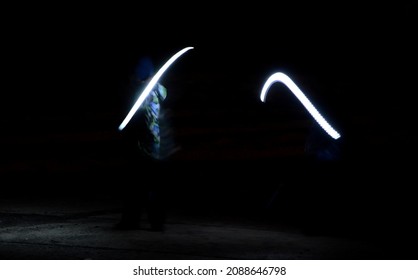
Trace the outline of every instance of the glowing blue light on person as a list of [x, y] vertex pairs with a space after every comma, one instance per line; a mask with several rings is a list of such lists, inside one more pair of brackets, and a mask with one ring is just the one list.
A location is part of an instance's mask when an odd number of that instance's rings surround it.
[[310, 101], [294, 82], [285, 74], [281, 72], [277, 72], [269, 77], [265, 83], [262, 89], [260, 96], [261, 101], [265, 102], [266, 95], [269, 89], [273, 83], [277, 82], [281, 82], [286, 85], [304, 106], [321, 127], [329, 134], [332, 138], [337, 139], [341, 136], [324, 118], [313, 105]]
[[182, 55], [186, 52], [194, 48], [192, 47], [186, 47], [178, 52], [169, 59], [158, 71], [153, 77], [143, 91], [123, 121], [119, 126], [119, 130], [123, 130], [124, 128], [128, 123], [149, 94], [165, 71], [170, 67], [170, 65]]

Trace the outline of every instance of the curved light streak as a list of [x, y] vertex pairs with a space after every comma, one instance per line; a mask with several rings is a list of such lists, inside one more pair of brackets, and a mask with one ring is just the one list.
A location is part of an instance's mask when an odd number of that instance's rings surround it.
[[277, 82], [281, 82], [286, 85], [299, 100], [317, 122], [332, 138], [337, 139], [341, 137], [341, 136], [324, 118], [313, 105], [310, 101], [293, 81], [285, 74], [281, 72], [277, 72], [269, 77], [265, 83], [262, 89], [260, 96], [261, 101], [265, 102], [267, 92], [273, 83]]
[[130, 120], [149, 94], [156, 84], [165, 71], [170, 67], [170, 65], [182, 55], [186, 52], [191, 49], [193, 49], [193, 47], [186, 47], [178, 52], [169, 59], [158, 71], [153, 77], [143, 91], [129, 112], [119, 127], [119, 130], [123, 130]]

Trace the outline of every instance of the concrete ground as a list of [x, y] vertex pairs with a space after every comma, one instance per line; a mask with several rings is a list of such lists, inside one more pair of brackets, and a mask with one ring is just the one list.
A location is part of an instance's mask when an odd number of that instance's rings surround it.
[[170, 259], [189, 259], [193, 260], [216, 259], [274, 259], [296, 260], [301, 259], [385, 259], [412, 258], [407, 254], [401, 254], [380, 239], [362, 238], [327, 232], [317, 233], [308, 232], [301, 227], [287, 223], [275, 221], [269, 217], [267, 212], [238, 214], [228, 210], [224, 214], [198, 210], [194, 212], [171, 208], [168, 214], [164, 232], [153, 232], [148, 230], [146, 216], [142, 220], [143, 230], [116, 230], [112, 227], [119, 221], [122, 202], [115, 198], [85, 198], [75, 197], [69, 198], [55, 197], [55, 199], [34, 197], [25, 199], [19, 198], [3, 198], [0, 202], [0, 259], [41, 259], [45, 260], [62, 259], [90, 259], [105, 260], [151, 259], [155, 260]]

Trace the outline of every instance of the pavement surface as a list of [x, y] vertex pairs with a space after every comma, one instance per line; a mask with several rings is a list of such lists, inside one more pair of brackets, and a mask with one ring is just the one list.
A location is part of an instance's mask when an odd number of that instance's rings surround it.
[[[277, 193], [259, 190], [264, 195], [257, 195], [254, 190], [244, 189], [239, 193], [217, 192], [204, 190], [180, 194], [176, 192], [169, 193], [171, 202], [166, 205], [167, 217], [164, 232], [151, 232], [146, 212], [141, 219], [141, 230], [118, 230], [114, 228], [121, 216], [123, 201], [118, 195], [107, 194], [78, 196], [9, 196], [0, 200], [0, 258], [13, 260], [28, 259], [52, 260], [59, 259], [87, 259], [110, 260], [147, 259], [155, 260], [178, 259], [202, 260], [207, 259], [266, 259], [303, 260], [392, 259], [416, 259], [416, 244], [407, 229], [399, 227], [393, 231], [393, 227], [398, 223], [374, 223], [367, 219], [359, 219], [361, 213], [356, 213], [350, 217], [342, 217], [337, 208], [322, 216], [316, 211], [308, 213], [303, 205], [281, 204], [277, 207], [278, 200], [273, 200]], [[363, 210], [362, 215], [370, 214]], [[230, 202], [233, 197], [236, 202]]]
[[116, 230], [112, 227], [117, 223], [120, 216], [121, 201], [113, 199], [65, 199], [59, 198], [54, 200], [38, 199], [14, 199], [2, 200], [0, 205], [0, 255], [2, 259], [123, 259], [285, 259], [365, 259], [387, 257], [383, 249], [372, 242], [345, 237], [324, 235], [310, 235], [299, 228], [260, 219], [256, 220], [253, 214], [247, 217], [229, 214], [224, 215], [201, 213], [187, 214], [177, 211], [170, 211], [164, 232], [153, 232], [148, 230], [147, 221], [143, 220], [143, 230]]

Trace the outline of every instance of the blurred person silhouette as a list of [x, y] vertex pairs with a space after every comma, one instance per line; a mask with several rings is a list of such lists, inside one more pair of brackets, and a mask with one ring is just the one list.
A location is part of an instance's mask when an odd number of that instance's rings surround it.
[[[147, 212], [148, 220], [151, 231], [163, 231], [166, 217], [166, 199], [164, 195], [162, 175], [166, 173], [168, 160], [175, 152], [178, 148], [174, 144], [173, 137], [168, 118], [170, 114], [163, 104], [167, 97], [167, 88], [158, 82], [151, 91], [122, 133], [124, 137], [123, 145], [127, 145], [122, 148], [127, 151], [129, 160], [128, 175], [124, 177], [124, 187], [129, 188], [123, 191], [123, 199], [124, 203], [120, 220], [115, 227], [117, 229], [146, 229], [141, 223], [143, 213]], [[133, 91], [140, 94], [152, 78], [154, 74], [154, 63], [150, 56], [144, 56], [140, 58], [131, 79], [129, 92]], [[138, 182], [140, 178], [140, 185], [132, 185], [132, 183]]]
[[[339, 125], [337, 130], [342, 133], [340, 138], [334, 139], [328, 135], [322, 127], [317, 122], [312, 122], [307, 135], [304, 148], [306, 162], [303, 179], [299, 180], [300, 184], [299, 189], [304, 194], [301, 199], [304, 210], [303, 214], [300, 218], [304, 225], [307, 233], [315, 235], [318, 234], [342, 232], [347, 223], [346, 216], [346, 206], [344, 201], [349, 195], [343, 192], [340, 181], [346, 181], [349, 179], [344, 177], [344, 162], [346, 155], [346, 142], [348, 137], [346, 127], [341, 127], [343, 123], [342, 115], [337, 118], [331, 118], [332, 123]], [[327, 112], [333, 112], [332, 108], [328, 108]], [[338, 219], [334, 218], [338, 215]]]

